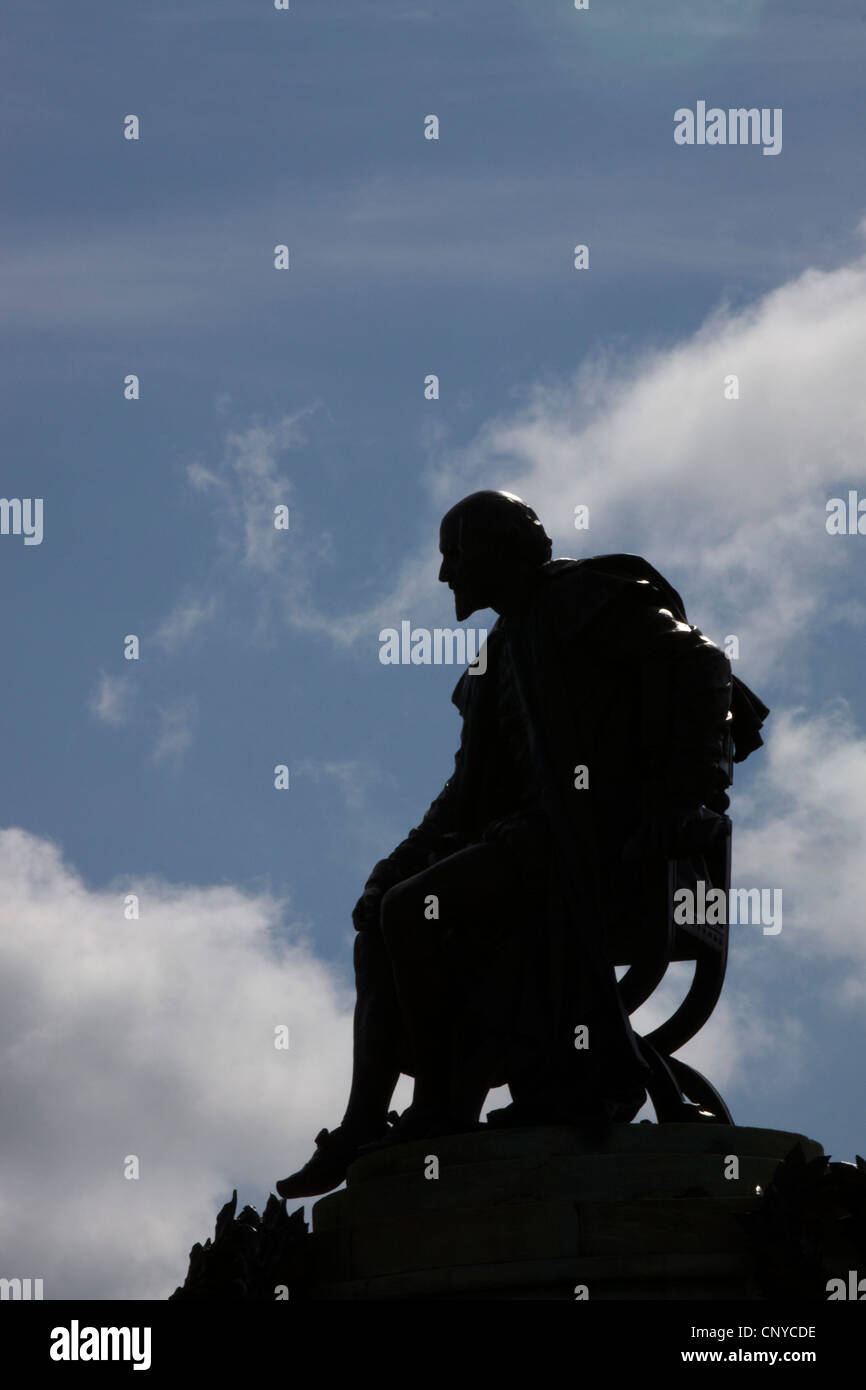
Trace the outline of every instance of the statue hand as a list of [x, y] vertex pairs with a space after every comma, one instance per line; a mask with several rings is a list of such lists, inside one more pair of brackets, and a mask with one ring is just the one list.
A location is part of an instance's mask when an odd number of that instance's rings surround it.
[[367, 886], [355, 906], [352, 913], [352, 919], [355, 929], [360, 931], [375, 927], [378, 921], [383, 893], [383, 888], [376, 886]]
[[548, 849], [551, 835], [548, 819], [539, 807], [524, 808], [486, 826], [482, 836], [482, 841], [497, 843], [504, 847], [507, 852], [517, 854], [525, 860], [526, 856], [539, 857]]
[[382, 898], [387, 890], [403, 880], [406, 875], [391, 856], [377, 862], [366, 881], [362, 894], [352, 911], [352, 920], [356, 930], [364, 930], [378, 924]]

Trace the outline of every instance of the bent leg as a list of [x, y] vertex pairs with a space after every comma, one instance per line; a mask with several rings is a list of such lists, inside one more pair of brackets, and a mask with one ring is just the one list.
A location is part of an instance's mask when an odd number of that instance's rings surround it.
[[362, 1136], [361, 1142], [376, 1137], [385, 1129], [389, 1104], [400, 1073], [402, 1026], [393, 973], [381, 932], [373, 927], [357, 933], [354, 950], [356, 985], [356, 1002], [353, 1027], [353, 1073], [349, 1099], [342, 1126]]
[[388, 1106], [398, 1077], [402, 1033], [392, 971], [380, 930], [375, 928], [362, 930], [356, 936], [354, 952], [357, 994], [354, 1022], [353, 1079], [346, 1113], [339, 1127], [334, 1131], [322, 1130], [316, 1139], [316, 1149], [311, 1159], [299, 1170], [276, 1184], [277, 1195], [286, 1199], [318, 1195], [332, 1190], [345, 1180], [348, 1168], [357, 1156], [361, 1146], [378, 1138], [386, 1128]]
[[489, 1021], [498, 1013], [504, 1017], [516, 982], [513, 961], [517, 887], [509, 860], [498, 845], [483, 843], [458, 852], [390, 890], [382, 901], [382, 933], [393, 968], [397, 999], [415, 1061], [416, 1088], [413, 1109], [433, 1125], [455, 1130], [470, 1128], [477, 1122], [488, 1088], [495, 1083], [496, 1056], [502, 1045]]

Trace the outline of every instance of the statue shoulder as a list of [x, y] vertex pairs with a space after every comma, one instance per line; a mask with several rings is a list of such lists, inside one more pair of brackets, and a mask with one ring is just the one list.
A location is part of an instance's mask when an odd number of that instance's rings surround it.
[[[564, 559], [553, 560], [545, 566], [546, 576], [545, 597], [548, 614], [557, 631], [567, 640], [577, 636], [608, 604], [629, 589], [633, 590], [636, 602], [642, 600], [643, 595], [638, 588], [638, 580], [644, 577], [640, 568], [644, 563], [639, 557], [599, 556], [580, 560]], [[640, 562], [637, 567], [618, 563], [622, 559]]]
[[550, 595], [553, 607], [560, 609], [564, 618], [570, 608], [583, 613], [583, 622], [589, 621], [610, 601], [625, 592], [631, 592], [637, 602], [668, 608], [678, 621], [687, 621], [683, 602], [678, 593], [660, 573], [642, 556], [626, 553], [612, 553], [579, 560], [565, 559], [550, 561], [545, 569], [548, 573]]

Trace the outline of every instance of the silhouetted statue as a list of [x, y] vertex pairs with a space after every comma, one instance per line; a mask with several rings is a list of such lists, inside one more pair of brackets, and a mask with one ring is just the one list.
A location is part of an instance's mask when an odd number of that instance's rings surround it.
[[[642, 999], [654, 989], [673, 951], [672, 882], [729, 885], [728, 797], [732, 766], [763, 742], [758, 731], [769, 710], [733, 676], [726, 656], [686, 620], [680, 597], [649, 563], [633, 555], [551, 560], [551, 543], [532, 508], [507, 492], [478, 492], [456, 505], [441, 522], [441, 580], [453, 590], [458, 622], [487, 607], [500, 614], [486, 643], [486, 668], [464, 673], [452, 697], [464, 721], [453, 774], [417, 828], [372, 871], [356, 908], [354, 1066], [349, 1104], [339, 1129], [318, 1134], [315, 1154], [300, 1172], [276, 1185], [280, 1197], [316, 1195], [339, 1185], [360, 1149], [473, 1129], [490, 1088], [508, 1083], [513, 1104], [487, 1118], [493, 1124], [630, 1122], [651, 1092], [658, 1116], [698, 1118], [681, 1093], [698, 1100], [701, 1114], [731, 1120], [709, 1083], [667, 1055], [702, 1026], [721, 988], [727, 939], [699, 927], [674, 958], [702, 960], [700, 987], [675, 1015], [662, 1052], [634, 1034], [629, 1021], [636, 992], [616, 983], [613, 944], [621, 927], [658, 939], [657, 961], [644, 969]], [[400, 1072], [416, 1077], [413, 1104], [399, 1119], [387, 1109]]]

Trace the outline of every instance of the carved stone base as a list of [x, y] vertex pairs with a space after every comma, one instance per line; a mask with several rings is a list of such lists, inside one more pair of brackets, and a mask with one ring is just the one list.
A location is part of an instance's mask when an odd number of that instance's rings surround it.
[[347, 1188], [315, 1202], [310, 1247], [313, 1299], [690, 1299], [758, 1299], [748, 1238], [736, 1217], [754, 1208], [757, 1187], [770, 1183], [778, 1163], [799, 1143], [807, 1160], [823, 1154], [819, 1144], [796, 1133], [721, 1125], [640, 1123], [613, 1127], [600, 1139], [565, 1126], [483, 1131], [383, 1150], [358, 1160], [349, 1171]]

